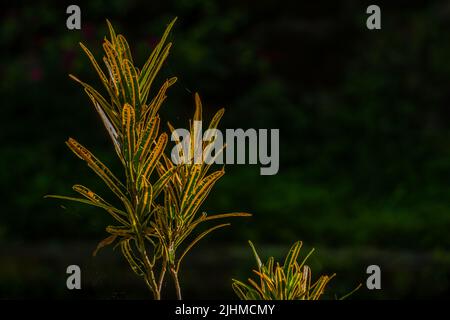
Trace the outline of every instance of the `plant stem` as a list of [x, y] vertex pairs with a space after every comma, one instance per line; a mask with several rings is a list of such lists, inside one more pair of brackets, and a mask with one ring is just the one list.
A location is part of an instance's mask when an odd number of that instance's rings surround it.
[[182, 300], [181, 291], [180, 285], [178, 277], [178, 273], [174, 267], [171, 267], [171, 274], [175, 284], [175, 286], [177, 297], [178, 300]]
[[158, 290], [154, 290], [154, 288], [152, 286], [150, 281], [149, 280], [147, 275], [144, 276], [145, 280], [145, 281], [149, 289], [153, 294], [154, 300], [160, 300], [160, 291]]
[[166, 263], [164, 260], [163, 263], [161, 271], [159, 278], [159, 282], [158, 287], [159, 292], [163, 291], [162, 290], [162, 286], [163, 284], [166, 271]]
[[160, 292], [157, 288], [153, 293], [154, 297], [154, 300], [161, 300], [161, 297]]
[[139, 251], [145, 266], [146, 272], [145, 276], [146, 280], [147, 283], [153, 293], [154, 297], [155, 300], [159, 300], [161, 299], [159, 286], [156, 282], [155, 273], [154, 275], [153, 269], [153, 265], [152, 265], [148, 256], [147, 251], [145, 247], [145, 243], [143, 239], [141, 234], [139, 232], [137, 233], [138, 247]]
[[142, 257], [146, 268], [146, 273], [145, 275], [146, 281], [149, 287], [153, 293], [155, 301], [156, 300], [160, 300], [161, 298], [160, 294], [160, 290], [156, 282], [155, 276], [152, 268], [149, 262], [147, 254], [145, 250], [141, 254]]
[[141, 254], [143, 256], [143, 260], [146, 268], [146, 277], [149, 282], [153, 292], [155, 300], [159, 300], [161, 299], [160, 295], [160, 291], [157, 283], [156, 282], [155, 276], [146, 251], [145, 248]]

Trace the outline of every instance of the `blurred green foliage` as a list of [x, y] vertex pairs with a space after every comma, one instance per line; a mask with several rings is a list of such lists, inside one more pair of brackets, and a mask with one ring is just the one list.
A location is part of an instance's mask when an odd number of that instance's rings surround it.
[[95, 0], [82, 4], [82, 31], [70, 31], [65, 28], [65, 2], [52, 5], [39, 1], [8, 8], [1, 12], [0, 42], [1, 46], [0, 87], [3, 115], [0, 182], [2, 193], [2, 210], [0, 225], [0, 242], [56, 241], [103, 237], [102, 226], [109, 222], [107, 215], [85, 207], [65, 204], [66, 210], [55, 202], [41, 199], [47, 193], [68, 194], [71, 185], [83, 177], [83, 184], [95, 187], [99, 182], [66, 148], [63, 142], [69, 136], [76, 137], [116, 171], [120, 170], [104, 130], [99, 130], [99, 119], [79, 87], [68, 78], [68, 72], [95, 83], [95, 75], [77, 43], [82, 40], [97, 55], [106, 29], [105, 18], [109, 18], [120, 32], [127, 36], [137, 61], [143, 62], [166, 24], [176, 15], [179, 19], [172, 35], [174, 46], [159, 81], [174, 74], [180, 78], [162, 110], [163, 119], [183, 128], [193, 108], [193, 92], [200, 91], [210, 117], [220, 106], [227, 108], [222, 128], [280, 128], [280, 170], [277, 176], [260, 176], [258, 166], [226, 166], [227, 174], [220, 182], [205, 207], [213, 213], [238, 209], [254, 213], [252, 220], [234, 223], [232, 232], [223, 233], [222, 241], [245, 244], [246, 238], [260, 242], [285, 243], [301, 240], [308, 244], [335, 247], [367, 246], [384, 250], [407, 250], [413, 252], [440, 250], [450, 247], [450, 108], [450, 7], [446, 1], [399, 1], [383, 5], [382, 31], [368, 31], [365, 27], [365, 1], [286, 1], [281, 5], [274, 1], [230, 1], [186, 0], [142, 2], [125, 0], [103, 1]]

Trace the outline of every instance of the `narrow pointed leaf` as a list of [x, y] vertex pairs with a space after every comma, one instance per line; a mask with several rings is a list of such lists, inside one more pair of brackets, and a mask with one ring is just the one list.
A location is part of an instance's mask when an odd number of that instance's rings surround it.
[[126, 240], [121, 241], [121, 249], [124, 256], [128, 262], [133, 271], [134, 272], [139, 276], [143, 276], [144, 274], [144, 267], [143, 263], [140, 259], [135, 256], [130, 245], [130, 239], [126, 239]]
[[93, 256], [96, 256], [99, 250], [105, 247], [106, 246], [110, 245], [116, 240], [117, 236], [118, 235], [112, 235], [102, 240], [97, 246], [93, 253]]

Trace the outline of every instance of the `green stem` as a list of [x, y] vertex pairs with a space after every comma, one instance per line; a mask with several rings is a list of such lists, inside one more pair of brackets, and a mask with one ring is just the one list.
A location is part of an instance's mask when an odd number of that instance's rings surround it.
[[178, 277], [178, 273], [174, 267], [171, 267], [171, 274], [174, 281], [177, 297], [178, 300], [182, 300], [181, 290], [179, 281]]
[[153, 294], [155, 300], [159, 300], [161, 299], [159, 286], [156, 282], [156, 279], [153, 270], [153, 268], [148, 257], [147, 252], [145, 248], [145, 244], [142, 244], [142, 248], [140, 248], [141, 254], [146, 270], [146, 280], [149, 284], [152, 289]]
[[166, 271], [166, 263], [164, 260], [163, 263], [159, 279], [158, 289], [160, 293], [162, 290], [162, 286], [163, 284]]
[[143, 239], [142, 234], [140, 231], [140, 228], [136, 228], [137, 230], [136, 234], [137, 236], [138, 244], [138, 248], [143, 262], [146, 270], [144, 271], [146, 272], [145, 276], [147, 284], [150, 288], [153, 293], [154, 297], [155, 300], [159, 300], [161, 299], [159, 286], [158, 285], [156, 281], [155, 275], [153, 271], [153, 265], [152, 265], [148, 256], [147, 251], [145, 247], [145, 243]]
[[[153, 266], [149, 259], [145, 245], [145, 241], [144, 241], [142, 228], [135, 210], [131, 208], [126, 208], [129, 214], [131, 219], [131, 224], [134, 231], [136, 235], [137, 245], [141, 258], [144, 264], [145, 270], [145, 278], [147, 285], [153, 293], [155, 300], [160, 300], [161, 296], [160, 297], [160, 292], [153, 270]], [[137, 206], [135, 202], [134, 207]]]

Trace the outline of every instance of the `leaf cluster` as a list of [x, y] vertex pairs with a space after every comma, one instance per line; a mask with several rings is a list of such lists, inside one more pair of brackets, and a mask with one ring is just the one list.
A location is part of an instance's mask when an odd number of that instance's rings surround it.
[[315, 282], [311, 282], [312, 274], [310, 267], [305, 264], [307, 260], [313, 251], [312, 249], [301, 262], [298, 262], [300, 251], [303, 243], [299, 241], [293, 244], [286, 257], [283, 265], [275, 261], [274, 257], [270, 257], [265, 264], [262, 262], [253, 244], [249, 241], [252, 250], [255, 257], [258, 269], [252, 271], [257, 275], [258, 280], [248, 279], [248, 283], [233, 279], [232, 287], [239, 298], [243, 300], [318, 300], [323, 295], [325, 288], [329, 282], [335, 275], [322, 275]]
[[[106, 246], [117, 243], [133, 271], [143, 278], [156, 299], [160, 298], [167, 269], [175, 281], [178, 298], [182, 299], [178, 275], [182, 260], [193, 246], [206, 235], [215, 230], [229, 225], [229, 223], [218, 224], [202, 232], [192, 236], [197, 227], [204, 222], [236, 216], [250, 216], [242, 212], [211, 215], [204, 213], [199, 214], [199, 210], [216, 182], [225, 174], [223, 169], [210, 173], [210, 164], [187, 164], [175, 165], [165, 153], [168, 140], [167, 133], [161, 132], [159, 110], [167, 97], [166, 92], [178, 79], [173, 77], [166, 80], [157, 92], [153, 90], [154, 81], [169, 53], [172, 43], [165, 43], [176, 18], [167, 27], [162, 37], [141, 69], [135, 66], [128, 43], [123, 35], [117, 34], [108, 20], [109, 37], [103, 40], [103, 68], [87, 47], [80, 44], [102, 82], [106, 95], [102, 95], [98, 90], [73, 75], [69, 76], [80, 84], [90, 99], [108, 133], [124, 171], [124, 179], [120, 179], [112, 173], [110, 169], [75, 139], [69, 138], [66, 143], [72, 152], [85, 162], [104, 182], [120, 201], [121, 207], [114, 206], [88, 187], [76, 184], [72, 188], [82, 197], [74, 197], [55, 195], [49, 197], [79, 202], [104, 209], [117, 223], [106, 227], [107, 237], [99, 243], [94, 253]], [[195, 106], [194, 121], [202, 121], [202, 107], [199, 95], [195, 93]], [[225, 110], [220, 109], [210, 122], [210, 128], [216, 128]], [[210, 143], [201, 142], [202, 150], [211, 147]], [[195, 147], [194, 135], [192, 131], [192, 151]], [[169, 123], [169, 128], [173, 132], [174, 128]]]

